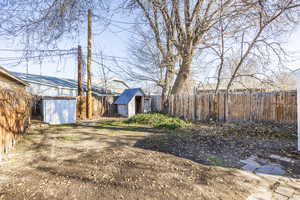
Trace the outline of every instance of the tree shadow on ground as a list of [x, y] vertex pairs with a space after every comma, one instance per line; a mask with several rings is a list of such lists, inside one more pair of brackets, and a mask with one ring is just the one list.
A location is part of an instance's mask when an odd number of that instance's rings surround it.
[[[194, 163], [188, 160], [182, 159], [171, 155], [125, 146], [120, 147], [112, 147], [104, 148], [100, 151], [91, 150], [90, 152], [81, 153], [75, 158], [66, 159], [60, 160], [57, 156], [53, 159], [41, 159], [41, 157], [36, 157], [31, 163], [31, 170], [25, 169], [23, 173], [23, 188], [16, 183], [13, 187], [9, 188], [11, 195], [14, 189], [18, 192], [15, 199], [20, 199], [25, 196], [29, 197], [32, 194], [43, 193], [44, 197], [49, 197], [49, 188], [55, 189], [55, 193], [59, 194], [63, 191], [72, 191], [72, 194], [77, 195], [83, 194], [88, 195], [92, 198], [99, 197], [107, 197], [104, 199], [117, 199], [123, 197], [130, 199], [163, 199], [167, 197], [174, 199], [195, 199], [202, 195], [206, 199], [217, 199], [222, 196], [225, 199], [232, 199], [233, 194], [242, 199], [249, 194], [246, 186], [240, 186], [239, 183], [246, 180], [249, 181], [247, 177], [240, 177], [237, 171], [222, 169], [217, 170], [212, 168]], [[228, 193], [228, 188], [224, 187], [224, 183], [232, 185], [232, 194]], [[214, 191], [217, 187], [220, 192], [218, 195]], [[204, 194], [203, 189], [209, 189]], [[42, 184], [44, 180], [48, 184]], [[54, 195], [53, 199], [57, 199]]]
[[167, 133], [171, 131], [167, 130], [157, 129], [140, 126], [141, 127], [131, 126], [112, 126], [90, 125], [81, 124], [76, 127], [81, 128], [85, 128], [98, 129], [105, 129], [115, 131], [123, 131], [140, 132], [146, 132], [150, 133], [155, 134]]
[[[255, 138], [240, 137], [234, 136], [226, 136], [222, 135], [197, 133], [198, 132], [186, 133], [174, 132], [170, 134], [149, 136], [137, 141], [134, 146], [140, 148], [160, 152], [167, 153], [194, 161], [202, 164], [230, 168], [236, 168], [240, 169], [246, 164], [241, 161], [250, 157], [251, 156], [255, 156], [260, 160], [269, 162], [263, 165], [272, 164], [272, 167], [276, 165], [285, 170], [284, 176], [295, 178], [300, 178], [300, 158], [299, 158], [293, 162], [285, 162], [278, 160], [270, 159], [270, 155], [274, 154], [278, 155], [282, 155], [282, 152], [292, 152], [296, 150], [296, 145], [295, 141], [290, 141], [284, 142], [281, 140], [263, 140]], [[272, 169], [270, 172], [265, 172], [272, 174]]]
[[[71, 194], [78, 199], [136, 199], [199, 199], [200, 196], [204, 199], [245, 199], [249, 192], [249, 187], [256, 186], [264, 177], [259, 178], [252, 174], [233, 168], [218, 157], [222, 151], [230, 156], [234, 152], [243, 153], [246, 148], [255, 150], [258, 146], [250, 147], [241, 141], [219, 136], [201, 135], [201, 137], [193, 135], [180, 135], [176, 132], [168, 132], [164, 130], [157, 131], [151, 128], [121, 127], [117, 126], [111, 127], [105, 127], [87, 123], [69, 127], [52, 127], [38, 131], [33, 134], [29, 134], [30, 144], [28, 148], [36, 154], [18, 170], [18, 174], [13, 179], [14, 184], [4, 189], [6, 195], [10, 194], [12, 198], [3, 199], [57, 199], [68, 198]], [[33, 195], [42, 195], [41, 198]], [[215, 167], [210, 165], [221, 166], [223, 167]], [[104, 131], [112, 131], [113, 133]]]
[[[69, 154], [76, 154], [85, 152], [89, 149], [103, 148], [125, 146], [132, 146], [144, 149], [167, 153], [194, 161], [202, 164], [230, 168], [240, 168], [245, 164], [240, 161], [253, 155], [262, 158], [267, 158], [271, 154], [279, 154], [283, 151], [293, 151], [296, 145], [291, 143], [290, 141], [286, 142], [272, 139], [268, 140], [264, 140], [253, 137], [242, 137], [213, 134], [207, 134], [207, 132], [212, 131], [211, 127], [198, 130], [176, 130], [172, 131], [155, 129], [150, 127], [138, 126], [132, 126], [116, 125], [112, 123], [116, 121], [106, 121], [105, 124], [93, 123], [82, 123], [74, 125], [55, 126], [40, 133], [43, 137], [40, 141], [32, 146], [36, 151], [48, 149], [52, 154], [58, 151], [65, 152], [69, 152]], [[300, 166], [298, 162], [292, 164], [279, 162], [276, 162], [287, 168], [288, 174], [285, 175], [291, 177], [300, 175]], [[72, 137], [78, 138], [72, 141]], [[69, 142], [67, 138], [71, 138]], [[59, 143], [54, 145], [57, 141]]]

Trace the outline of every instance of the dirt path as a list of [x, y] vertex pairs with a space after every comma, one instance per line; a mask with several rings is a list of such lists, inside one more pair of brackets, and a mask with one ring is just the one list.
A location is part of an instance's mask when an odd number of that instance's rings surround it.
[[[134, 147], [137, 142], [159, 132], [150, 128], [108, 127], [96, 122], [80, 123], [75, 126], [66, 126], [39, 128], [31, 129], [29, 133], [17, 146], [4, 162], [0, 163], [0, 200], [37, 199], [210, 199], [235, 200], [248, 199], [275, 199], [276, 195], [281, 195], [282, 199], [286, 196], [291, 199], [296, 198], [300, 189], [299, 179], [295, 179], [264, 175], [256, 175], [252, 173], [236, 169], [202, 165], [189, 160], [177, 157], [172, 155]], [[265, 197], [257, 196], [263, 192]]]

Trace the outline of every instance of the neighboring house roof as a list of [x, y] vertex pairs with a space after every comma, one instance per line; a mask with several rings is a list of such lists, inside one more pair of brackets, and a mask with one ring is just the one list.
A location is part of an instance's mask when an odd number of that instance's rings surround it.
[[28, 86], [28, 83], [22, 80], [16, 76], [12, 73], [8, 71], [2, 67], [0, 65], [0, 73], [1, 73], [10, 78], [21, 84], [25, 86]]
[[97, 83], [98, 87], [106, 88], [110, 88], [108, 89], [112, 91], [112, 93], [114, 93], [121, 94], [124, 90], [130, 88], [126, 82], [120, 79], [118, 79], [113, 77], [106, 80], [100, 78]]
[[[17, 72], [12, 72], [10, 73], [16, 76], [25, 81], [30, 83], [43, 85], [50, 86], [58, 88], [75, 89], [79, 88], [78, 87], [78, 84], [76, 80], [61, 78], [49, 76], [39, 75], [33, 74], [29, 74]], [[105, 92], [103, 88], [101, 88], [93, 86], [92, 91], [94, 92], [92, 93], [96, 93], [100, 94]], [[87, 89], [86, 83], [83, 83], [83, 87], [85, 91], [87, 90], [86, 87]]]
[[125, 104], [125, 105], [129, 103], [134, 96], [145, 96], [145, 95], [142, 89], [140, 88], [134, 88], [130, 89], [126, 89], [115, 102], [114, 104]]

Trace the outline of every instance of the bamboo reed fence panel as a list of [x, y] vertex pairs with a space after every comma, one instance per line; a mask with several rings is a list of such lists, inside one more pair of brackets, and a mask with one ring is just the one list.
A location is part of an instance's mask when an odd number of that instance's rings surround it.
[[[93, 113], [92, 118], [95, 119], [103, 117], [108, 117], [115, 116], [117, 112], [116, 110], [116, 106], [112, 103], [115, 101], [115, 97], [113, 96], [98, 96], [92, 98], [92, 103]], [[77, 97], [77, 118], [80, 119], [86, 119], [86, 97], [84, 96], [80, 96], [82, 97]]]
[[3, 155], [3, 154], [8, 152], [14, 145], [23, 133], [25, 133], [26, 129], [29, 125], [30, 118], [31, 112], [31, 108], [32, 100], [30, 95], [23, 90], [19, 90], [15, 91], [4, 89], [0, 89], [0, 161]]
[[295, 124], [297, 121], [297, 95], [296, 91], [277, 91], [275, 92], [246, 92], [230, 93], [227, 95], [223, 93], [214, 94], [208, 93], [186, 96], [182, 95], [170, 96], [169, 101], [169, 114], [175, 116], [190, 120], [206, 121], [215, 116], [218, 121], [269, 121]]

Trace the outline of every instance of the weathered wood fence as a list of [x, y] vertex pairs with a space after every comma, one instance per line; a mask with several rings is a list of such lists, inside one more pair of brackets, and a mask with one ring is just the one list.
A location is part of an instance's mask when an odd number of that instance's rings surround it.
[[0, 89], [0, 161], [3, 154], [8, 152], [13, 146], [19, 138], [25, 131], [29, 124], [29, 120], [31, 112], [31, 98], [26, 92], [22, 91], [13, 91], [5, 89]]
[[[297, 123], [297, 95], [296, 91], [281, 91], [279, 92], [261, 92], [247, 93], [243, 92], [239, 93], [229, 93], [228, 96], [224, 93], [212, 94], [203, 94], [187, 96], [171, 96], [169, 100], [169, 114], [175, 116], [182, 117], [188, 120], [206, 121], [210, 119], [214, 116], [217, 120], [224, 121], [269, 121], [287, 123]], [[154, 111], [156, 109], [154, 104], [153, 109]]]
[[[116, 115], [116, 106], [112, 103], [114, 102], [116, 97], [114, 96], [101, 96], [97, 97], [93, 97], [92, 100], [93, 115], [93, 119], [96, 119], [102, 117], [111, 117]], [[84, 96], [80, 97], [77, 97], [77, 119], [86, 119], [86, 97]]]

